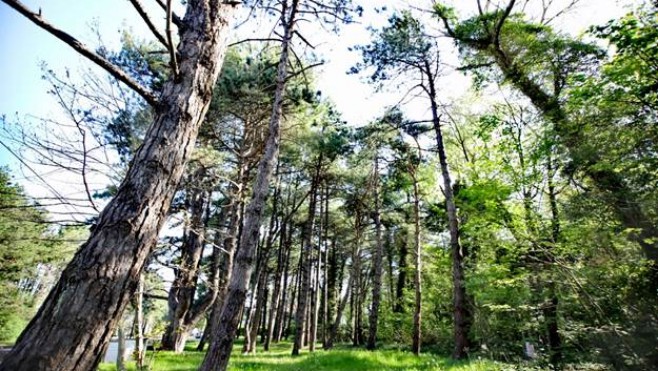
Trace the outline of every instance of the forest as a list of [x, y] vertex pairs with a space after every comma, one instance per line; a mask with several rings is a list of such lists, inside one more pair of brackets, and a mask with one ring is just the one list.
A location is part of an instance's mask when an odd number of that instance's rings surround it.
[[[98, 30], [98, 45], [84, 43], [31, 1], [2, 0], [1, 16], [15, 16], [61, 47], [76, 51], [86, 67], [52, 68], [48, 59], [41, 64], [42, 78], [57, 114], [49, 117], [1, 115], [0, 146], [13, 162], [0, 158], [0, 371], [83, 370], [655, 370], [658, 364], [658, 1], [627, 1], [615, 17], [589, 25], [581, 17], [616, 1], [563, 0], [371, 1], [349, 0], [127, 0], [114, 5], [136, 14], [148, 34], [121, 29], [119, 47], [104, 43]], [[352, 102], [358, 114], [346, 114], [351, 85], [337, 86], [344, 77], [368, 88], [373, 99]], [[335, 55], [348, 55], [355, 60], [336, 77], [323, 71]], [[386, 103], [370, 116], [372, 101]], [[339, 51], [322, 46], [338, 39]]]

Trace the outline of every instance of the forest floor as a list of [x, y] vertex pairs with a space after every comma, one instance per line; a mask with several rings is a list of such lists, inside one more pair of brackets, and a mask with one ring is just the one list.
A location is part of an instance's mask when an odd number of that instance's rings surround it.
[[[425, 353], [416, 358], [411, 352], [395, 350], [388, 350], [370, 351], [348, 347], [338, 347], [329, 351], [318, 350], [312, 354], [306, 351], [297, 357], [291, 357], [290, 352], [293, 344], [284, 342], [272, 346], [270, 352], [264, 352], [259, 348], [255, 355], [245, 355], [241, 354], [242, 343], [236, 343], [229, 366], [229, 370], [313, 371], [346, 370], [352, 371], [415, 370], [486, 371], [493, 370], [501, 370], [503, 365], [488, 361], [473, 361], [455, 362], [448, 358]], [[194, 351], [195, 344], [190, 344], [182, 355], [171, 352], [149, 352], [146, 357], [149, 370], [158, 371], [192, 371], [197, 370], [204, 357], [205, 352]], [[113, 363], [102, 363], [98, 371], [113, 371], [117, 369]], [[126, 370], [136, 370], [134, 362], [129, 362]]]

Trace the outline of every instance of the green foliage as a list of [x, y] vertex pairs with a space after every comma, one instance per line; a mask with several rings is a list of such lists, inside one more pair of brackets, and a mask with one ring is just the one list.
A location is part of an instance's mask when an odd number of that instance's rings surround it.
[[418, 20], [407, 10], [389, 17], [388, 25], [380, 30], [371, 30], [373, 41], [370, 45], [355, 46], [353, 49], [361, 53], [363, 61], [351, 68], [350, 73], [359, 73], [374, 68], [370, 76], [371, 82], [380, 82], [391, 79], [401, 72], [415, 70], [419, 68], [424, 68], [424, 61], [433, 61], [432, 50], [433, 44], [425, 33], [422, 23]]
[[48, 230], [46, 222], [46, 213], [28, 199], [21, 187], [12, 182], [8, 170], [0, 168], [0, 343], [11, 342], [17, 337], [27, 323], [40, 299], [48, 289], [46, 280], [51, 269], [72, 255], [73, 249], [67, 242], [61, 242], [75, 236], [75, 231], [65, 229], [56, 234]]

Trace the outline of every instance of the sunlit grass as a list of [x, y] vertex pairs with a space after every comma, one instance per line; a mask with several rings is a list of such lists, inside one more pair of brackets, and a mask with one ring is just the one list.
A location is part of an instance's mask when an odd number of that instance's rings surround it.
[[[267, 370], [290, 371], [341, 370], [360, 371], [373, 370], [377, 371], [388, 370], [436, 370], [469, 371], [500, 370], [501, 366], [489, 361], [454, 362], [447, 358], [429, 354], [421, 354], [418, 358], [409, 352], [390, 350], [370, 351], [345, 347], [341, 347], [328, 351], [318, 350], [314, 353], [304, 352], [298, 357], [291, 357], [291, 344], [286, 342], [272, 345], [270, 352], [263, 352], [261, 347], [255, 355], [244, 355], [239, 353], [243, 344], [236, 344], [230, 361], [229, 370]], [[171, 352], [164, 352], [148, 353], [147, 358], [151, 371], [181, 371], [196, 370], [202, 361], [204, 353], [194, 351], [191, 345], [184, 354], [175, 354]], [[99, 370], [106, 371], [115, 370], [115, 364], [104, 363], [100, 366]], [[128, 363], [128, 370], [135, 370], [135, 363]]]

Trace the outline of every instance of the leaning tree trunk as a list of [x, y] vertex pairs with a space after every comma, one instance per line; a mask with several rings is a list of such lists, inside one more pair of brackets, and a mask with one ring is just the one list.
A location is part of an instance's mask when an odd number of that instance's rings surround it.
[[369, 321], [369, 333], [367, 345], [367, 349], [372, 350], [376, 349], [376, 343], [379, 309], [381, 297], [382, 261], [382, 256], [383, 252], [381, 230], [380, 206], [379, 185], [379, 171], [378, 152], [375, 157], [374, 168], [374, 184], [375, 212], [374, 218], [376, 234], [375, 239], [375, 251], [373, 255], [373, 269], [374, 273], [373, 277], [372, 294], [372, 304]]
[[450, 237], [450, 244], [452, 256], [453, 286], [453, 300], [454, 334], [455, 345], [452, 358], [459, 359], [466, 357], [469, 345], [469, 333], [472, 320], [467, 295], [465, 281], [465, 260], [467, 253], [466, 248], [461, 245], [459, 238], [459, 224], [447, 159], [436, 100], [436, 90], [429, 62], [425, 60], [425, 73], [428, 79], [433, 125], [435, 131], [440, 164], [442, 174], [446, 207], [447, 211]]
[[[541, 87], [520, 69], [514, 59], [499, 48], [496, 49], [485, 47], [485, 51], [491, 54], [496, 64], [500, 69], [505, 77], [522, 93], [526, 96], [537, 109], [552, 123], [561, 143], [568, 151], [570, 156], [576, 165], [581, 167], [586, 175], [590, 177], [594, 185], [605, 194], [607, 199], [624, 227], [638, 232], [628, 234], [630, 239], [637, 243], [650, 263], [651, 290], [655, 293], [658, 288], [658, 228], [642, 208], [642, 204], [620, 174], [607, 166], [599, 166], [603, 160], [602, 154], [592, 141], [588, 141], [582, 130], [574, 129], [560, 101], [559, 97], [546, 93]], [[476, 50], [483, 50], [484, 45], [479, 46], [468, 44]]]
[[40, 308], [0, 367], [2, 371], [37, 370], [94, 370], [101, 360], [118, 320], [135, 292], [144, 263], [156, 243], [187, 160], [194, 147], [199, 129], [212, 97], [212, 91], [226, 52], [229, 19], [235, 7], [216, 0], [188, 1], [178, 46], [179, 70], [177, 76], [166, 82], [161, 92], [153, 123], [146, 133], [144, 142], [135, 155], [130, 168], [115, 197], [101, 213], [88, 239], [77, 252]]
[[287, 0], [284, 0], [282, 12], [282, 21], [285, 30], [277, 70], [276, 84], [272, 115], [269, 124], [269, 131], [263, 156], [258, 166], [258, 170], [253, 187], [253, 195], [245, 211], [245, 219], [240, 242], [240, 248], [236, 256], [227, 293], [219, 319], [219, 324], [209, 350], [200, 368], [201, 371], [226, 370], [232, 349], [239, 321], [239, 316], [246, 296], [249, 277], [253, 268], [253, 262], [255, 249], [258, 242], [260, 223], [264, 210], [272, 175], [279, 152], [280, 130], [280, 123], [282, 112], [284, 93], [287, 76], [287, 66], [293, 26], [295, 21], [294, 16], [297, 10], [298, 0], [293, 0], [290, 18], [286, 20], [287, 6]]

